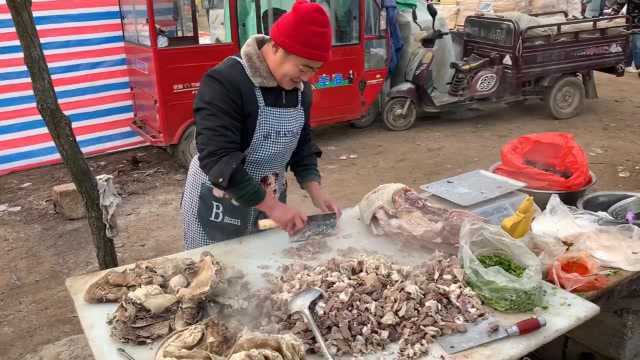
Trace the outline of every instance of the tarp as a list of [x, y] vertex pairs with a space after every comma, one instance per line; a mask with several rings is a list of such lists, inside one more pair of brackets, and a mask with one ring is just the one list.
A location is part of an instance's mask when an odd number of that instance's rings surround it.
[[[61, 107], [70, 118], [78, 141], [85, 154], [91, 155], [141, 145], [145, 142], [128, 127], [133, 117], [133, 111], [122, 32], [118, 0], [34, 0], [32, 5], [35, 21]], [[0, 175], [61, 161], [43, 120], [37, 110], [28, 71], [24, 64], [22, 50], [6, 2], [0, 0]]]
[[413, 9], [417, 7], [417, 0], [396, 0], [397, 5], [400, 10]]
[[392, 48], [390, 52], [389, 73], [393, 74], [399, 62], [400, 53], [404, 47], [404, 43], [402, 39], [397, 19], [397, 6], [395, 0], [383, 0], [383, 6], [386, 10], [387, 18], [386, 17], [387, 27], [389, 31]]

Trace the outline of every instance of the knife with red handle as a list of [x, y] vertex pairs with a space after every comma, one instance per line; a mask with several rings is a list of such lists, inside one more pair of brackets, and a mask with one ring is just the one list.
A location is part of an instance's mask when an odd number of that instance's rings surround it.
[[454, 334], [437, 338], [437, 341], [447, 353], [453, 354], [505, 338], [524, 335], [534, 332], [546, 326], [546, 320], [542, 317], [533, 317], [518, 322], [506, 328], [500, 327], [493, 317], [491, 317], [472, 324], [467, 325], [467, 331], [463, 333]]

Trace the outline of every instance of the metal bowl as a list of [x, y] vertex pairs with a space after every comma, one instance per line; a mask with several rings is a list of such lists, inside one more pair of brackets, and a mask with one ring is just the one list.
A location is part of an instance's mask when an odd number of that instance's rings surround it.
[[[576, 206], [579, 199], [583, 197], [586, 193], [598, 181], [594, 173], [590, 171], [591, 178], [591, 182], [582, 188], [574, 191], [548, 190], [542, 190], [527, 188], [520, 189], [519, 191], [523, 192], [533, 197], [535, 202], [541, 209], [545, 209], [549, 200], [553, 194], [557, 194], [563, 203], [570, 206]], [[502, 163], [498, 162], [491, 166], [489, 170], [494, 173], [495, 169]]]
[[615, 191], [604, 191], [600, 192], [594, 192], [583, 197], [578, 201], [577, 206], [580, 209], [595, 212], [606, 212], [614, 205], [622, 201], [636, 196], [640, 197], [640, 193]]
[[608, 211], [609, 215], [617, 220], [623, 221], [627, 222], [627, 213], [629, 212], [633, 213], [636, 218], [633, 222], [636, 225], [640, 225], [640, 219], [637, 218], [640, 214], [640, 197], [635, 196], [621, 201], [612, 206]]

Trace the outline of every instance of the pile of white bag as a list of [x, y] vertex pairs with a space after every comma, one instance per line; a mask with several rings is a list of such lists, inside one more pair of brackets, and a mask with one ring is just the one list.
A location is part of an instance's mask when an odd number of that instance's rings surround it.
[[519, 12], [527, 14], [551, 12], [556, 11], [566, 11], [569, 17], [581, 17], [581, 0], [457, 0], [457, 4], [450, 1], [443, 1], [438, 7], [441, 16], [445, 17], [450, 27], [463, 26], [466, 18], [470, 16], [484, 14], [499, 14], [513, 12]]

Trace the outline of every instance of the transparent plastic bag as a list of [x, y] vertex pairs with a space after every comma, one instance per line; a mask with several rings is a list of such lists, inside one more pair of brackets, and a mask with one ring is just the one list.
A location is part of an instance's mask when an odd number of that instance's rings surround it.
[[562, 238], [568, 237], [577, 234], [598, 229], [597, 220], [592, 217], [582, 215], [577, 217], [572, 213], [571, 209], [562, 202], [557, 194], [553, 194], [550, 199], [544, 211], [532, 222], [532, 233], [538, 236]]
[[[542, 305], [543, 300], [542, 279], [542, 266], [540, 260], [527, 247], [523, 242], [513, 239], [499, 227], [489, 224], [473, 222], [465, 222], [461, 231], [459, 257], [464, 270], [467, 283], [474, 289], [486, 304], [499, 311], [510, 312], [526, 312]], [[478, 257], [496, 255], [509, 259], [525, 269], [520, 277], [511, 274], [499, 266], [484, 267]]]
[[600, 263], [596, 260], [588, 252], [574, 252], [561, 255], [551, 264], [547, 272], [547, 281], [572, 292], [586, 292], [601, 289], [606, 287], [608, 283], [608, 279], [605, 275], [599, 274], [600, 268]]
[[[609, 221], [604, 215], [568, 207], [560, 201], [558, 196], [553, 194], [544, 212], [533, 221], [531, 233], [535, 240], [526, 242], [530, 249], [540, 255], [536, 249], [541, 248], [549, 250], [559, 248], [559, 244], [572, 245], [572, 251], [584, 251], [590, 254], [604, 266], [622, 269], [629, 271], [640, 271], [640, 229], [632, 225], [615, 225], [616, 223]], [[600, 224], [609, 224], [606, 227]], [[543, 260], [546, 266], [547, 261]]]
[[600, 227], [599, 229], [574, 235], [564, 239], [562, 239], [576, 244], [571, 248], [577, 251], [586, 251], [603, 266], [626, 270], [635, 272], [640, 270], [640, 229], [632, 225], [618, 225], [620, 226]]
[[542, 236], [531, 233], [528, 233], [522, 240], [525, 245], [538, 257], [543, 267], [543, 271], [554, 262], [556, 258], [567, 251], [567, 246], [558, 238], [554, 237]]

